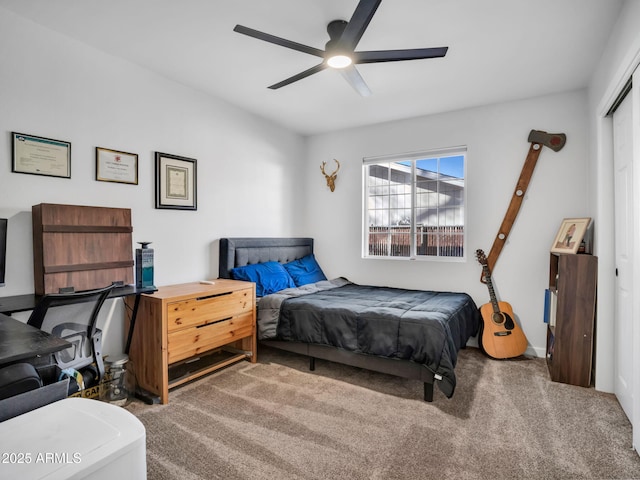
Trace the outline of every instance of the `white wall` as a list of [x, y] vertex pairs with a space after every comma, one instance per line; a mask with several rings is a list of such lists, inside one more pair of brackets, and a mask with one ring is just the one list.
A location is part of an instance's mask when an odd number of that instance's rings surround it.
[[[163, 78], [139, 67], [100, 52], [0, 9], [0, 158], [0, 217], [9, 217], [7, 286], [0, 289], [1, 296], [33, 292], [33, 271], [31, 225], [31, 206], [40, 203], [55, 203], [132, 208], [133, 241], [152, 241], [155, 252], [155, 284], [164, 285], [217, 277], [219, 237], [251, 235], [277, 236], [300, 235], [300, 179], [305, 142], [303, 138], [226, 103]], [[158, 210], [154, 208], [154, 151], [196, 158], [198, 168], [198, 211]], [[68, 141], [72, 142], [72, 179], [66, 179], [11, 173], [11, 131]], [[137, 186], [95, 181], [95, 146], [139, 153], [139, 182]], [[110, 349], [117, 350], [121, 345], [117, 338], [109, 340]], [[114, 330], [122, 323], [121, 318], [113, 318], [110, 324]]]
[[[487, 287], [480, 282], [481, 268], [475, 259], [474, 251], [480, 247], [488, 254], [512, 197], [529, 148], [528, 135], [531, 129], [567, 134], [567, 144], [559, 153], [545, 148], [541, 154], [518, 217], [493, 272], [498, 298], [511, 304], [535, 353], [544, 356], [547, 330], [543, 322], [543, 293], [548, 284], [549, 249], [563, 218], [588, 216], [586, 164], [587, 152], [586, 90], [574, 92], [394, 122], [310, 137], [305, 183], [308, 196], [306, 207], [307, 233], [316, 238], [316, 254], [328, 276], [344, 276], [358, 283], [425, 289], [467, 291], [479, 305], [489, 302]], [[378, 260], [361, 258], [362, 218], [362, 157], [425, 150], [459, 145], [467, 145], [467, 257], [464, 263], [433, 261]], [[335, 157], [342, 163], [334, 193], [330, 192], [319, 170], [322, 160], [332, 164]]]

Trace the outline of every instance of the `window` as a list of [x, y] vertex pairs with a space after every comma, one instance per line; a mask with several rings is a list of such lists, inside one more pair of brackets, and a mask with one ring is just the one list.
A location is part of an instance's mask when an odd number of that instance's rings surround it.
[[363, 162], [364, 184], [364, 257], [409, 258], [409, 259], [443, 257], [448, 259], [464, 258], [465, 236], [465, 171], [466, 147], [458, 147], [442, 150], [412, 154], [365, 158]]

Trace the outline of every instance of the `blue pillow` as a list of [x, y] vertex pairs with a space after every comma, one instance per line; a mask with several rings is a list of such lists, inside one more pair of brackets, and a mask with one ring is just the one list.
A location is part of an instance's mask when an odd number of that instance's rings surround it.
[[285, 264], [284, 267], [295, 283], [297, 287], [327, 279], [325, 275], [316, 260], [312, 253], [301, 258]]
[[251, 281], [256, 283], [256, 296], [261, 297], [287, 288], [296, 287], [295, 283], [280, 263], [274, 261], [249, 265], [241, 267], [236, 267], [231, 270], [232, 277], [237, 280]]

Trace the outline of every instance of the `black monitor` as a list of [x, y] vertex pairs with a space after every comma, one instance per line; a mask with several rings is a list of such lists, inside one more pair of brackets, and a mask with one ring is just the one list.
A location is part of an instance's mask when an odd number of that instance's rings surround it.
[[6, 253], [7, 235], [7, 231], [8, 219], [0, 219], [0, 286], [5, 286], [6, 260]]

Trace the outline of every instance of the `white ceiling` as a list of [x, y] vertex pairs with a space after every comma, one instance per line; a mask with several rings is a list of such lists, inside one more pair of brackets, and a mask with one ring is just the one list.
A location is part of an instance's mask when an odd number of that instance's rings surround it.
[[232, 32], [234, 25], [240, 24], [323, 50], [328, 37], [325, 26], [334, 19], [349, 20], [358, 0], [0, 0], [0, 6], [112, 55], [124, 58], [183, 84], [224, 99], [305, 135], [576, 89], [586, 86], [617, 18], [621, 0], [383, 0], [356, 50], [378, 50], [449, 46], [449, 50], [445, 58], [361, 65], [357, 67], [374, 94], [361, 98], [336, 71], [327, 70], [275, 91], [266, 87], [319, 63], [318, 58]]

